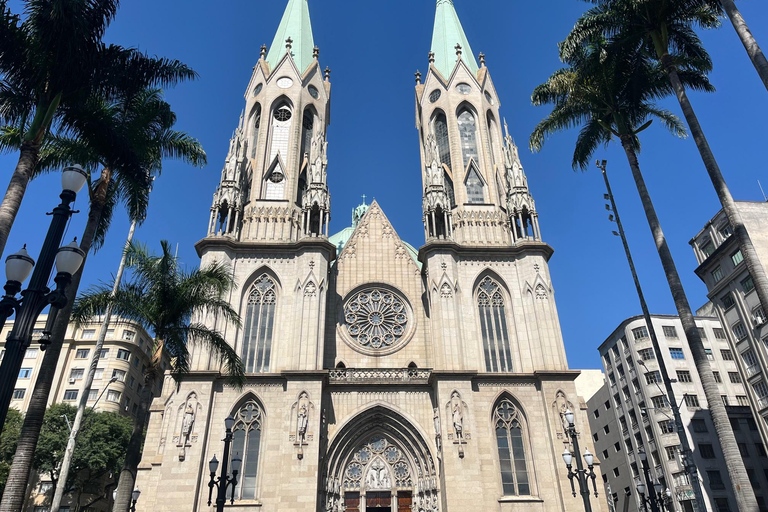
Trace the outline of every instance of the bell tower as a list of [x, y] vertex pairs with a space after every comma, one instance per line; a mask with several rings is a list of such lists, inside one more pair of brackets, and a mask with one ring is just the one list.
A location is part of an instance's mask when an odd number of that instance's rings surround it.
[[287, 6], [269, 51], [263, 45], [245, 94], [245, 106], [237, 129], [233, 135], [219, 186], [214, 195], [208, 232], [208, 236], [226, 236], [238, 241], [261, 242], [294, 242], [307, 237], [327, 237], [330, 217], [330, 195], [327, 184], [327, 130], [330, 120], [330, 69], [322, 71], [319, 62], [319, 50], [314, 43], [307, 0], [290, 0]]
[[421, 72], [416, 74], [417, 127], [419, 131], [422, 162], [424, 224], [426, 240], [449, 239], [461, 244], [509, 245], [523, 239], [540, 240], [537, 217], [516, 146], [510, 136], [503, 137], [499, 114], [500, 102], [482, 53], [476, 61], [455, 9], [452, 0], [437, 0], [435, 22], [428, 71], [423, 82]]

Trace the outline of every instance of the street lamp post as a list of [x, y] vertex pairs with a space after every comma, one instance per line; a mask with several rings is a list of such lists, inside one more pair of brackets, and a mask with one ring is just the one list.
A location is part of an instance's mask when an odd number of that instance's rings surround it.
[[[0, 301], [0, 329], [12, 314], [16, 314], [15, 322], [5, 344], [5, 355], [0, 366], [0, 426], [4, 423], [25, 353], [31, 342], [32, 333], [38, 317], [47, 305], [51, 308], [40, 345], [45, 349], [58, 311], [65, 306], [67, 301], [65, 291], [75, 273], [80, 267], [85, 256], [75, 242], [59, 248], [68, 220], [75, 211], [69, 207], [87, 180], [88, 174], [79, 166], [66, 167], [62, 173], [61, 203], [53, 210], [51, 223], [36, 265], [24, 248], [6, 259], [6, 271], [7, 281], [4, 287], [6, 294]], [[56, 289], [52, 291], [48, 288], [48, 281], [55, 262], [57, 270], [55, 278]], [[32, 272], [29, 287], [22, 292], [22, 284]], [[15, 297], [20, 291], [21, 298]]]
[[[574, 423], [574, 413], [568, 409], [564, 414], [567, 424], [566, 433], [571, 440], [576, 454], [574, 455], [567, 447], [562, 456], [568, 471], [567, 475], [570, 481], [574, 498], [577, 494], [574, 483], [574, 479], [578, 480], [579, 488], [580, 493], [584, 502], [585, 512], [592, 512], [590, 500], [589, 480], [591, 479], [595, 497], [598, 496], [596, 485], [596, 476], [593, 465], [594, 457], [587, 448], [583, 455], [584, 461], [587, 465], [589, 469], [584, 469], [579, 453], [578, 436]], [[572, 464], [575, 457], [577, 469], [573, 471]]]
[[228, 468], [230, 447], [233, 437], [232, 428], [235, 422], [234, 417], [230, 416], [225, 419], [226, 434], [224, 441], [224, 451], [222, 463], [222, 472], [220, 477], [216, 477], [219, 462], [214, 454], [213, 458], [209, 462], [209, 467], [211, 479], [209, 483], [209, 493], [208, 506], [212, 504], [213, 489], [217, 487], [216, 512], [223, 512], [226, 499], [226, 494], [230, 484], [232, 488], [230, 503], [234, 503], [235, 490], [237, 485], [237, 476], [240, 470], [242, 460], [237, 453], [232, 459], [232, 472], [231, 477], [228, 473]]
[[132, 491], [131, 496], [131, 504], [129, 508], [129, 512], [136, 512], [136, 504], [140, 496], [141, 492], [137, 487], [136, 489]]
[[[655, 486], [652, 484], [649, 466], [647, 459], [647, 455], [645, 451], [639, 448], [638, 453], [642, 465], [642, 469], [645, 479], [645, 483], [640, 482], [637, 487], [638, 492], [641, 496], [641, 500], [645, 504], [644, 497], [647, 485], [647, 490], [655, 489]], [[650, 499], [646, 499], [650, 505], [652, 512], [659, 512], [659, 510], [655, 492], [650, 492]], [[660, 487], [660, 484], [655, 484]]]
[[657, 510], [664, 512], [672, 512], [671, 499], [672, 491], [668, 488], [663, 492], [663, 486], [658, 482], [653, 485], [653, 492], [650, 493], [650, 498], [646, 498], [645, 494], [647, 490], [646, 484], [639, 482], [636, 487], [643, 510], [647, 512], [647, 506], [649, 505], [653, 508], [655, 502], [658, 506]]

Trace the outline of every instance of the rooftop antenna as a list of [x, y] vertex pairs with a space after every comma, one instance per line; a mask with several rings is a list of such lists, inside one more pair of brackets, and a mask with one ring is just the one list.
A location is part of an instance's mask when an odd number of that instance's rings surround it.
[[760, 180], [756, 180], [758, 181], [758, 184], [764, 199], [764, 201], [768, 202], [768, 198], [765, 193], [761, 184]]

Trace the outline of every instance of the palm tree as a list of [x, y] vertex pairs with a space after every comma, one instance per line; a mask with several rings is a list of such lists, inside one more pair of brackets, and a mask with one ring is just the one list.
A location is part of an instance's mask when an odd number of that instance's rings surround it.
[[[537, 126], [532, 135], [530, 145], [533, 150], [539, 150], [547, 136], [555, 132], [583, 124], [576, 144], [573, 165], [585, 169], [594, 151], [614, 137], [619, 139], [627, 157], [671, 292], [689, 344], [726, 462], [740, 510], [756, 511], [756, 501], [723, 403], [684, 289], [641, 172], [637, 155], [640, 146], [637, 134], [648, 126], [653, 117], [661, 120], [673, 133], [682, 136], [685, 132], [676, 116], [655, 106], [653, 101], [670, 93], [672, 85], [665, 78], [666, 71], [637, 45], [632, 49], [626, 42], [601, 44], [601, 34], [596, 34], [577, 45], [568, 47], [568, 39], [561, 47], [561, 57], [570, 67], [558, 71], [534, 91], [532, 99], [535, 105], [554, 103], [553, 112]], [[703, 90], [713, 90], [701, 68], [707, 62], [678, 58], [679, 80], [687, 87]], [[755, 507], [746, 507], [751, 502]]]
[[131, 279], [120, 286], [114, 294], [107, 286], [96, 287], [78, 298], [73, 310], [73, 318], [77, 323], [104, 313], [110, 304], [116, 315], [138, 322], [155, 336], [152, 364], [144, 371], [139, 407], [119, 482], [113, 511], [122, 512], [127, 509], [134, 484], [148, 411], [155, 390], [162, 381], [162, 361], [172, 360], [172, 374], [176, 380], [182, 379], [190, 370], [189, 344], [203, 345], [218, 357], [228, 376], [236, 383], [242, 384], [244, 377], [244, 367], [238, 355], [219, 332], [196, 320], [210, 314], [237, 325], [240, 319], [225, 297], [235, 283], [230, 268], [217, 261], [203, 268], [188, 273], [180, 268], [169, 243], [161, 241], [162, 252], [160, 256], [151, 255], [144, 246], [133, 244], [128, 249], [129, 268], [132, 272]]
[[[185, 133], [173, 130], [176, 118], [159, 90], [144, 90], [124, 102], [110, 104], [97, 100], [81, 106], [76, 131], [88, 137], [81, 140], [53, 137], [46, 142], [44, 156], [50, 151], [65, 161], [75, 160], [103, 166], [100, 178], [89, 186], [90, 208], [80, 247], [86, 254], [102, 245], [115, 205], [122, 201], [126, 206], [132, 219], [142, 221], [145, 217], [151, 181], [149, 174], [161, 172], [163, 158], [178, 158], [198, 167], [206, 163], [205, 153], [197, 141]], [[84, 267], [85, 261], [67, 289], [68, 304], [59, 313], [53, 326], [50, 345], [46, 351], [30, 401], [22, 433], [6, 487], [0, 506], [0, 512], [19, 511], [23, 503], [32, 464], [32, 458], [42, 424], [60, 353]], [[97, 363], [92, 360], [89, 376]], [[82, 112], [91, 109], [87, 116]]]
[[695, 31], [695, 27], [710, 28], [719, 26], [720, 5], [712, 0], [588, 0], [597, 5], [583, 14], [561, 47], [561, 55], [566, 58], [582, 44], [596, 36], [607, 37], [631, 51], [637, 48], [661, 64], [677, 98], [711, 181], [732, 228], [747, 267], [752, 278], [761, 304], [768, 305], [768, 276], [760, 261], [737, 206], [730, 192], [687, 95], [686, 85], [681, 79], [681, 66], [695, 62], [697, 68], [704, 72], [711, 70], [711, 60]]
[[70, 0], [24, 0], [25, 18], [12, 13], [5, 0], [0, 0], [0, 121], [16, 126], [21, 133], [19, 159], [0, 207], [0, 255], [2, 253], [30, 179], [34, 176], [41, 149], [55, 122], [60, 121], [61, 107], [73, 107], [72, 113], [90, 97], [113, 98], [117, 93], [132, 94], [147, 87], [170, 85], [196, 76], [195, 72], [181, 62], [148, 56], [134, 49], [127, 49], [117, 45], [107, 45], [101, 41], [105, 31], [114, 18], [119, 5], [119, 0], [74, 1]]
[[751, 32], [743, 17], [735, 4], [733, 0], [713, 0], [721, 5], [733, 25], [753, 64], [766, 88], [768, 90], [768, 61]]

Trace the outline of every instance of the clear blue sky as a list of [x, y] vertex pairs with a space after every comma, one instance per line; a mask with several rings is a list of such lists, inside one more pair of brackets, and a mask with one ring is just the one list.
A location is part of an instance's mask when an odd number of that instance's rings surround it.
[[[521, 147], [521, 156], [538, 209], [543, 237], [556, 251], [550, 263], [569, 363], [574, 368], [597, 368], [600, 364], [596, 348], [622, 320], [640, 311], [619, 239], [613, 236], [603, 204], [604, 187], [599, 172], [575, 173], [570, 166], [575, 130], [550, 139], [540, 154], [531, 155], [526, 146], [529, 134], [548, 109], [531, 107], [530, 92], [559, 66], [556, 46], [589, 4], [575, 0], [536, 2], [485, 0], [454, 0], [474, 51], [485, 53], [511, 132]], [[376, 197], [402, 238], [418, 247], [423, 244], [418, 138], [414, 125], [414, 71], [426, 69], [434, 12], [433, 0], [392, 0], [385, 2], [338, 0], [308, 0], [322, 65], [332, 68], [332, 122], [329, 132], [329, 180], [332, 197], [332, 232], [345, 228], [362, 194]], [[157, 249], [162, 238], [179, 245], [179, 257], [190, 267], [199, 263], [193, 244], [205, 235], [211, 201], [232, 133], [244, 104], [243, 95], [261, 44], [270, 44], [287, 0], [170, 1], [126, 0], [106, 39], [188, 63], [201, 74], [200, 80], [175, 87], [167, 95], [179, 117], [178, 127], [198, 137], [208, 153], [210, 163], [203, 171], [168, 161], [153, 193], [149, 218], [137, 236]], [[736, 200], [763, 200], [756, 180], [768, 187], [768, 171], [765, 160], [768, 96], [729, 23], [720, 29], [701, 34], [716, 64], [711, 78], [719, 92], [710, 95], [692, 94], [691, 98]], [[692, 140], [677, 140], [655, 125], [644, 133], [641, 164], [694, 309], [706, 301], [705, 287], [693, 273], [695, 260], [688, 242], [720, 208]], [[595, 156], [608, 159], [613, 186], [652, 313], [674, 314], [674, 308], [623, 152], [615, 145]], [[60, 177], [55, 174], [32, 182], [5, 252], [14, 252], [25, 242], [36, 259], [49, 219], [43, 213], [56, 205]], [[128, 226], [124, 211], [118, 211], [105, 247], [88, 261], [83, 286], [111, 278]], [[762, 47], [768, 51], [768, 1], [748, 0], [737, 2]], [[0, 157], [1, 174], [7, 181], [18, 157], [14, 154]], [[81, 234], [85, 219], [84, 212], [74, 217], [67, 237]], [[667, 101], [665, 105], [678, 114], [677, 102]], [[88, 209], [82, 196], [77, 206]]]

